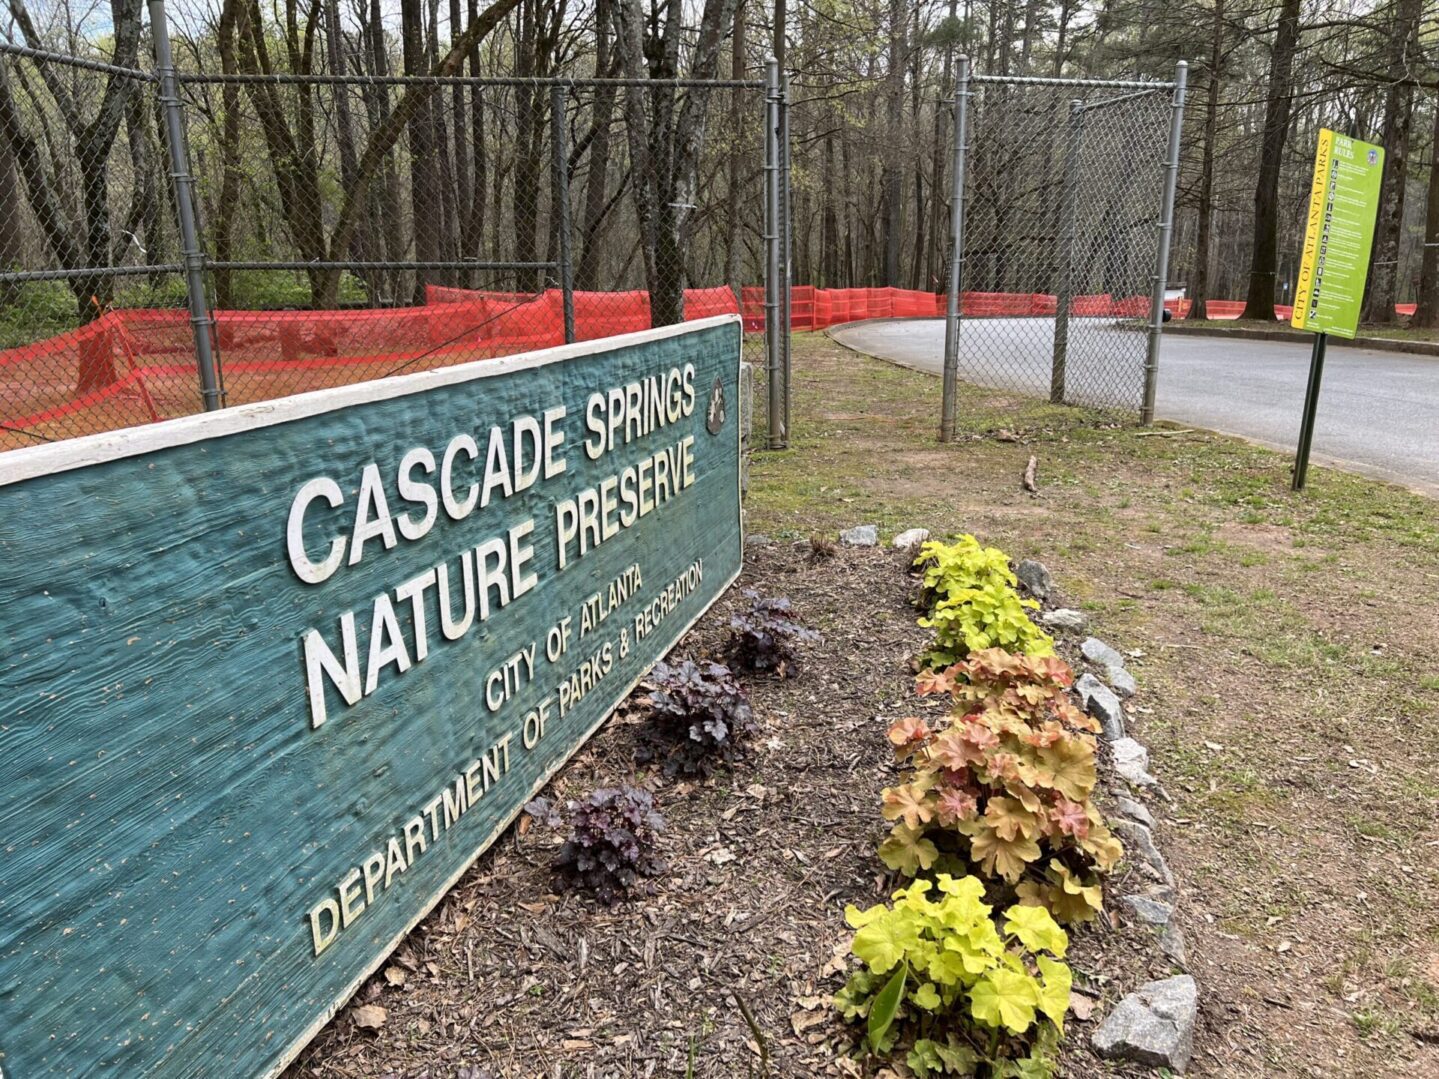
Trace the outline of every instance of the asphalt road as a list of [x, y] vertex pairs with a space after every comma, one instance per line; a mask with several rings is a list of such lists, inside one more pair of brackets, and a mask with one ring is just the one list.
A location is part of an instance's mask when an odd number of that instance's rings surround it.
[[[1439, 495], [1439, 358], [1334, 346], [1328, 348], [1312, 458]], [[1297, 441], [1309, 365], [1309, 348], [1306, 344], [1168, 334], [1162, 338], [1157, 397], [1157, 417], [1233, 434], [1292, 453]], [[971, 322], [961, 340], [960, 378], [998, 388], [1047, 394], [1053, 325], [1042, 319], [988, 319]], [[831, 331], [847, 347], [938, 375], [942, 367], [944, 329], [943, 320], [907, 320], [856, 324]], [[1072, 349], [1075, 382], [1085, 384], [1084, 363], [1097, 364], [1105, 352], [1124, 358], [1108, 361], [1108, 378], [1134, 386], [1133, 365], [1142, 354], [1135, 333], [1114, 328], [1113, 320], [1081, 319], [1071, 331]]]

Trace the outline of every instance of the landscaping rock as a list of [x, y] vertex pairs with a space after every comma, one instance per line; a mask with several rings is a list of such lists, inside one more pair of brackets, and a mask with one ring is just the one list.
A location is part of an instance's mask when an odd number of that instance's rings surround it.
[[1121, 654], [1103, 641], [1093, 637], [1089, 637], [1081, 644], [1081, 651], [1085, 659], [1099, 666], [1107, 668], [1124, 666], [1124, 660]]
[[1116, 770], [1121, 777], [1133, 785], [1146, 787], [1156, 785], [1157, 781], [1148, 771], [1149, 762], [1148, 753], [1144, 746], [1131, 738], [1125, 737], [1114, 741], [1111, 745]]
[[930, 539], [930, 530], [923, 528], [913, 528], [897, 534], [891, 543], [895, 549], [915, 549]]
[[[1101, 721], [1103, 737], [1108, 741], [1117, 742], [1126, 738], [1123, 709], [1116, 695], [1091, 673], [1085, 673], [1074, 688], [1080, 696], [1086, 712]], [[1145, 756], [1147, 767], [1147, 752]]]
[[840, 532], [839, 537], [841, 544], [850, 547], [873, 547], [877, 545], [878, 539], [878, 531], [876, 525], [858, 525]]
[[1151, 812], [1142, 802], [1120, 795], [1116, 800], [1116, 807], [1120, 815], [1143, 825], [1151, 829], [1155, 828], [1155, 820]]
[[1132, 674], [1123, 667], [1109, 666], [1107, 670], [1107, 680], [1116, 693], [1121, 697], [1127, 698], [1132, 696], [1137, 690], [1137, 684]]
[[1121, 901], [1138, 920], [1147, 924], [1157, 926], [1168, 926], [1173, 912], [1172, 905], [1142, 896], [1129, 895], [1121, 897]]
[[1155, 877], [1171, 888], [1174, 888], [1174, 878], [1162, 855], [1155, 844], [1150, 829], [1133, 821], [1125, 820], [1116, 820], [1111, 826], [1112, 831], [1120, 838], [1126, 848], [1126, 856], [1148, 868]]
[[774, 542], [767, 535], [760, 533], [754, 533], [746, 536], [745, 543], [748, 546], [762, 547], [771, 545]]
[[1026, 559], [1018, 563], [1015, 568], [1015, 574], [1019, 581], [1033, 597], [1041, 601], [1047, 599], [1054, 587], [1050, 573], [1045, 565], [1035, 560]]
[[1084, 629], [1087, 623], [1087, 618], [1082, 612], [1068, 608], [1059, 608], [1043, 613], [1039, 618], [1045, 626], [1055, 629], [1078, 631]]
[[1146, 984], [1119, 1002], [1092, 1037], [1092, 1046], [1104, 1058], [1130, 1060], [1154, 1067], [1166, 1067], [1179, 1074], [1185, 1071], [1192, 1055], [1193, 1032], [1197, 1013], [1197, 989], [1193, 978], [1187, 974]]
[[1161, 951], [1173, 962], [1182, 969], [1187, 969], [1187, 955], [1184, 934], [1177, 924], [1171, 921], [1165, 927], [1159, 942]]

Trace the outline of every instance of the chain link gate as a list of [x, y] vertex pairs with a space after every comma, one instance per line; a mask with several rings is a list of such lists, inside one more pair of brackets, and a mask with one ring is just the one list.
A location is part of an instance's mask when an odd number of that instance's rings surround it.
[[954, 103], [954, 166], [950, 203], [962, 209], [953, 215], [945, 339], [942, 441], [954, 437], [956, 379], [1048, 398], [1053, 402], [1138, 414], [1143, 424], [1151, 421], [1186, 77], [1182, 62], [1173, 82], [1082, 80], [973, 75], [962, 58]]
[[[163, 0], [150, 0], [147, 41], [137, 20], [83, 57], [0, 41], [0, 185], [15, 195], [0, 207], [0, 449], [109, 430], [219, 407], [725, 313], [744, 315], [746, 359], [785, 385], [788, 291], [772, 276], [788, 263], [781, 206], [763, 197], [782, 164], [772, 114], [781, 94], [772, 80], [358, 75], [355, 58], [364, 50], [374, 71], [395, 70], [384, 43], [348, 34], [342, 47], [318, 46], [314, 74], [253, 70], [254, 54], [219, 72], [197, 68], [194, 48], [173, 61]], [[649, 156], [662, 143], [676, 152]]]

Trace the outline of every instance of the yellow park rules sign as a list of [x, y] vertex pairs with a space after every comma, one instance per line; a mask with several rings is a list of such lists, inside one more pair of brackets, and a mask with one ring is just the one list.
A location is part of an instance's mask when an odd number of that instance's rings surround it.
[[1355, 336], [1367, 275], [1384, 163], [1383, 148], [1324, 129], [1320, 130], [1305, 237], [1291, 324], [1296, 328], [1351, 338]]

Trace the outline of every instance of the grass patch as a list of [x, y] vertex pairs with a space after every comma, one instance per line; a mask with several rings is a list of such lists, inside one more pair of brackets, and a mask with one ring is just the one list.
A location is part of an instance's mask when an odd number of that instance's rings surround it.
[[[1144, 655], [1134, 663], [1141, 690], [1130, 710], [1131, 727], [1150, 747], [1154, 769], [1175, 800], [1162, 814], [1186, 822], [1164, 836], [1191, 910], [1212, 912], [1214, 923], [1191, 919], [1192, 951], [1233, 959], [1233, 982], [1216, 990], [1236, 1000], [1286, 999], [1293, 991], [1293, 953], [1279, 957], [1268, 912], [1284, 910], [1283, 931], [1337, 968], [1386, 986], [1380, 997], [1351, 1003], [1352, 1022], [1325, 1030], [1355, 1074], [1422, 1074], [1406, 1031], [1431, 1020], [1433, 989], [1419, 975], [1439, 952], [1430, 896], [1439, 888], [1439, 693], [1439, 619], [1429, 598], [1439, 593], [1439, 504], [1398, 487], [1316, 465], [1306, 492], [1289, 491], [1289, 457], [1223, 435], [1162, 425], [1148, 433], [1117, 417], [960, 384], [957, 441], [938, 444], [939, 379], [861, 356], [816, 335], [797, 335], [794, 347], [793, 450], [752, 456], [749, 529], [798, 541], [861, 523], [877, 523], [883, 535], [922, 525], [939, 538], [969, 531], [1012, 554], [1047, 560], [1067, 603], [1086, 608], [1100, 637]], [[1383, 953], [1410, 963], [1403, 978], [1384, 979], [1340, 910], [1366, 921], [1380, 904], [1397, 943]], [[1279, 1009], [1249, 1028], [1265, 1031], [1258, 1058], [1287, 1059], [1291, 1014]], [[1023, 491], [1020, 478], [1031, 454], [1038, 459], [1039, 494]], [[1207, 977], [1226, 981], [1226, 966], [1215, 964]]]

